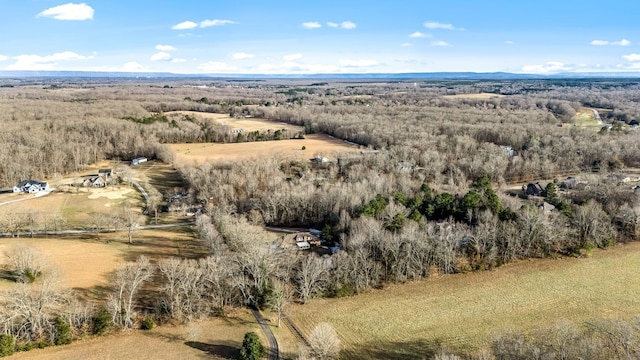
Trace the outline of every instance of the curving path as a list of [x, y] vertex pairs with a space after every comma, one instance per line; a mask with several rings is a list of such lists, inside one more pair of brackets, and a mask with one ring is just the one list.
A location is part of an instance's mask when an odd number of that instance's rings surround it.
[[268, 360], [279, 360], [279, 350], [277, 341], [273, 333], [270, 328], [267, 324], [260, 312], [254, 305], [251, 308], [253, 314], [261, 328], [265, 334], [268, 340], [269, 345], [268, 356]]

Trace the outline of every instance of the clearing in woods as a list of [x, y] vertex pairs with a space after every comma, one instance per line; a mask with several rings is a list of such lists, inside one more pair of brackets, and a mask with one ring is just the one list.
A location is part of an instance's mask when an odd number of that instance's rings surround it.
[[344, 358], [365, 359], [391, 359], [422, 358], [442, 345], [454, 351], [472, 352], [489, 345], [495, 335], [515, 330], [527, 332], [552, 326], [558, 320], [567, 319], [579, 324], [586, 320], [600, 318], [630, 318], [640, 313], [640, 283], [637, 279], [637, 270], [640, 266], [640, 242], [592, 252], [592, 257], [531, 260], [512, 263], [490, 271], [436, 277], [403, 285], [391, 285], [382, 290], [373, 290], [361, 295], [337, 299], [315, 299], [304, 305], [291, 305], [286, 311], [307, 337], [315, 325], [326, 321], [336, 328], [344, 347]]
[[602, 125], [601, 122], [600, 123], [596, 117], [596, 110], [589, 108], [582, 108], [573, 116], [572, 120], [575, 126], [580, 127], [598, 127], [599, 130]]
[[227, 162], [233, 162], [240, 159], [254, 158], [280, 155], [287, 158], [310, 159], [320, 154], [331, 159], [334, 153], [359, 151], [359, 147], [338, 139], [322, 134], [305, 135], [305, 139], [297, 139], [251, 142], [222, 144], [216, 143], [203, 143], [169, 144], [168, 146], [175, 152], [178, 162], [200, 164], [209, 161], [222, 163]]
[[500, 98], [506, 96], [501, 94], [487, 93], [476, 93], [474, 94], [463, 94], [447, 95], [443, 96], [444, 98], [457, 99], [471, 99], [486, 100], [494, 98]]
[[303, 127], [280, 122], [257, 118], [237, 118], [231, 117], [227, 114], [210, 113], [190, 111], [177, 111], [165, 113], [168, 115], [175, 113], [197, 117], [210, 120], [220, 125], [225, 125], [229, 127], [229, 129], [242, 129], [247, 132], [256, 131], [265, 132], [269, 130], [273, 131], [285, 129], [294, 133], [303, 131]]

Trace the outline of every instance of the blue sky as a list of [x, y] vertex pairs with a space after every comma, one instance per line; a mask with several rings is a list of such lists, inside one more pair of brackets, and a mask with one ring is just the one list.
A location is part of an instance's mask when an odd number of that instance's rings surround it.
[[187, 74], [199, 73], [274, 74], [426, 72], [455, 71], [536, 73], [640, 71], [640, 1], [629, 0], [595, 1], [554, 1], [456, 0], [440, 1], [420, 0], [370, 1], [328, 0], [291, 1], [245, 0], [226, 1], [90, 0], [75, 2], [47, 0], [0, 0], [0, 70], [60, 70], [169, 72]]

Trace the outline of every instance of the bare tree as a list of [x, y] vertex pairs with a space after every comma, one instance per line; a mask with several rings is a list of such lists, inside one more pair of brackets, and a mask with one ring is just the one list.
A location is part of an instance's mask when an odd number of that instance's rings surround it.
[[133, 206], [130, 201], [125, 201], [120, 211], [118, 219], [121, 227], [125, 228], [127, 232], [128, 242], [130, 244], [132, 244], [132, 236], [135, 229], [138, 225], [140, 215]]
[[54, 331], [52, 321], [56, 315], [63, 311], [65, 305], [69, 299], [69, 295], [58, 290], [55, 284], [55, 275], [48, 274], [42, 280], [34, 284], [21, 284], [7, 293], [0, 308], [0, 324], [4, 329], [4, 333], [12, 333], [19, 339], [27, 341], [49, 341], [53, 339]]
[[341, 343], [335, 330], [329, 323], [319, 323], [314, 329], [309, 337], [310, 353], [313, 358], [320, 360], [329, 360], [338, 359], [341, 348]]
[[307, 302], [309, 298], [318, 292], [322, 289], [322, 283], [325, 272], [325, 263], [323, 259], [315, 255], [312, 254], [306, 257], [303, 257], [299, 264], [295, 278], [297, 285], [297, 291], [299, 296], [303, 303]]
[[28, 283], [34, 282], [36, 278], [42, 274], [46, 266], [46, 262], [42, 253], [41, 253], [32, 246], [24, 244], [15, 244], [5, 251], [5, 256], [7, 259], [7, 265], [10, 271], [14, 273], [17, 282]]
[[267, 299], [268, 304], [277, 314], [277, 326], [280, 327], [281, 325], [281, 318], [285, 307], [288, 303], [291, 296], [286, 284], [276, 280], [273, 284], [272, 290]]
[[119, 268], [116, 272], [114, 278], [114, 291], [109, 296], [107, 302], [107, 306], [110, 310], [112, 315], [112, 322], [116, 325], [124, 329], [129, 329], [133, 327], [134, 315], [134, 306], [135, 296], [142, 284], [150, 279], [154, 270], [147, 257], [141, 255], [135, 263], [129, 263]]

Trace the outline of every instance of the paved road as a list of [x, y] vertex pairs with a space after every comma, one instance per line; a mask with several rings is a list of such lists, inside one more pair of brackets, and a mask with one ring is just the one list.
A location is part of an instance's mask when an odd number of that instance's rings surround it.
[[144, 211], [143, 210], [143, 215], [148, 215], [151, 206], [150, 201], [149, 195], [148, 194], [145, 190], [139, 183], [135, 181], [131, 181], [132, 184], [140, 191], [146, 202], [146, 207]]
[[266, 322], [258, 309], [253, 306], [251, 309], [256, 320], [262, 329], [266, 336], [268, 340], [269, 345], [268, 354], [268, 360], [279, 360], [279, 350], [277, 341], [273, 333], [270, 328], [266, 323]]

